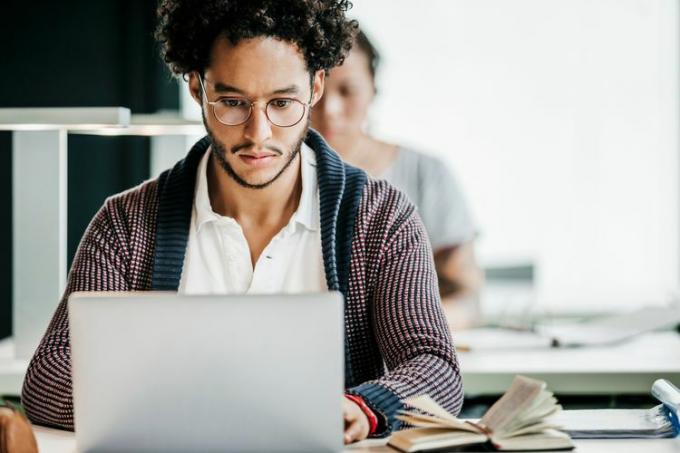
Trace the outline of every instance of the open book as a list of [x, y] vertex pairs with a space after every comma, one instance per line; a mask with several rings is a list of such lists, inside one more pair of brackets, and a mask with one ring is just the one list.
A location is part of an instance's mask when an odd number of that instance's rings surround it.
[[418, 411], [402, 411], [398, 418], [402, 421], [415, 427], [394, 433], [387, 444], [404, 452], [430, 451], [444, 449], [450, 450], [456, 448], [465, 449], [469, 448], [505, 451], [520, 450], [566, 450], [574, 448], [570, 438], [566, 433], [559, 431], [559, 427], [545, 420], [560, 411], [561, 407], [551, 392], [547, 390], [544, 382], [521, 376], [516, 376], [507, 392], [491, 407], [479, 421], [465, 421], [457, 418], [446, 411], [427, 395], [404, 399], [404, 404]]

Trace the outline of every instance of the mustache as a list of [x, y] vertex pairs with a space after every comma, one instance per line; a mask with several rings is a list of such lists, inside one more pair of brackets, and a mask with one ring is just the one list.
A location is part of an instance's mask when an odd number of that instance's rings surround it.
[[[239, 152], [239, 151], [246, 150], [251, 148], [255, 148], [257, 146], [252, 142], [246, 142], [233, 146], [230, 150], [233, 155]], [[275, 146], [266, 145], [261, 148], [274, 152], [279, 155], [283, 155], [285, 153], [281, 149]]]

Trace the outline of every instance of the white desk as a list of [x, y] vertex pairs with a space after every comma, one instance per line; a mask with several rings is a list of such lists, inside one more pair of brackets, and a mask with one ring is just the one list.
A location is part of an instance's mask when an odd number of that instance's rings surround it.
[[[644, 453], [654, 452], [659, 453], [680, 453], [680, 438], [673, 439], [656, 439], [652, 440], [646, 439], [606, 440], [585, 440], [575, 441], [577, 446], [576, 451], [583, 453], [621, 452]], [[39, 427], [34, 427], [39, 446], [39, 450], [43, 453], [75, 453], [76, 449], [74, 433]], [[386, 440], [380, 439], [361, 442], [347, 447], [344, 452], [351, 453], [370, 453], [393, 452], [397, 451], [385, 445]]]
[[25, 374], [29, 363], [29, 359], [19, 359], [15, 358], [15, 351], [12, 339], [5, 339], [0, 341], [0, 395], [4, 394], [9, 395], [19, 395]]
[[[563, 349], [531, 347], [513, 348], [500, 345], [496, 348], [486, 348], [459, 353], [459, 357], [466, 395], [495, 395], [504, 393], [509, 386], [514, 375], [522, 374], [546, 381], [550, 390], [560, 394], [648, 394], [655, 379], [664, 378], [680, 385], [680, 335], [672, 331], [646, 334], [628, 342], [608, 347]], [[466, 336], [461, 333], [461, 341]]]

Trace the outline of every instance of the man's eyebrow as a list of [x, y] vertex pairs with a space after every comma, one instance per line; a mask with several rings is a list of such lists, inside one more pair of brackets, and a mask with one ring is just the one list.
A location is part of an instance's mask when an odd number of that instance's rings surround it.
[[240, 94], [245, 95], [245, 92], [235, 87], [221, 83], [222, 82], [218, 82], [214, 84], [214, 90], [217, 92], [222, 92], [220, 93], [228, 92], [232, 92]]
[[[246, 94], [243, 90], [220, 82], [214, 83], [214, 88], [215, 92], [220, 93], [235, 93], [246, 96]], [[290, 86], [283, 88], [275, 90], [269, 94], [269, 96], [273, 95], [286, 94], [298, 94], [301, 92], [300, 88], [296, 85], [290, 85]]]
[[291, 86], [273, 91], [274, 92], [270, 93], [271, 95], [278, 94], [298, 94], [302, 91], [300, 89], [297, 85], [291, 85]]

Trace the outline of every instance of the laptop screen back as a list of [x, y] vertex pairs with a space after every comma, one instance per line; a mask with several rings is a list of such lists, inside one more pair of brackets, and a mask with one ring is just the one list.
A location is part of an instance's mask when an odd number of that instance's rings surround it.
[[274, 296], [179, 296], [168, 293], [76, 293], [69, 298], [76, 438], [79, 451], [336, 451], [341, 449], [343, 427], [341, 408], [344, 378], [342, 300], [340, 293]]

